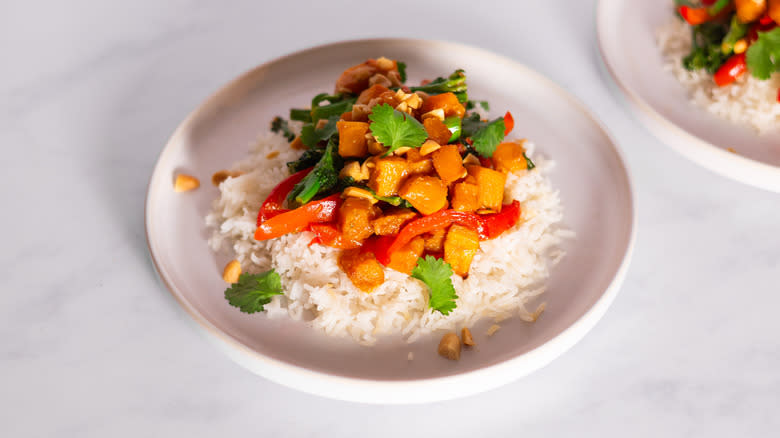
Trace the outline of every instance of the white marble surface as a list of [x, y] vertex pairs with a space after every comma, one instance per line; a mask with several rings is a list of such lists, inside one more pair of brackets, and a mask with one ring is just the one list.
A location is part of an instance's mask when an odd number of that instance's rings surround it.
[[[631, 117], [602, 72], [594, 42], [594, 0], [561, 0], [464, 4], [405, 1], [352, 7], [345, 0], [309, 5], [292, 1], [250, 2], [74, 0], [67, 2], [2, 2], [0, 9], [0, 130], [4, 243], [0, 252], [3, 291], [0, 295], [0, 437], [208, 436], [544, 436], [776, 436], [780, 427], [780, 318], [776, 317], [780, 302], [780, 196], [734, 183], [695, 166], [656, 141]], [[143, 202], [148, 178], [161, 147], [180, 120], [220, 84], [252, 66], [287, 52], [325, 42], [370, 36], [410, 36], [468, 42], [517, 59], [553, 79], [587, 103], [610, 128], [626, 152], [635, 180], [640, 226], [634, 261], [621, 293], [607, 315], [583, 341], [551, 365], [516, 383], [470, 398], [421, 406], [380, 407], [338, 402], [302, 394], [254, 376], [219, 353], [157, 281], [147, 255], [143, 226]]]

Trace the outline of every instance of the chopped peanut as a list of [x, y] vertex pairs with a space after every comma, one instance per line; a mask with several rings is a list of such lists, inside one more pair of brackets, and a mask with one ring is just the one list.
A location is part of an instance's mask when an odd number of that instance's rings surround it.
[[222, 170], [215, 172], [212, 176], [212, 183], [214, 186], [218, 186], [227, 179], [232, 177], [233, 178], [240, 176], [244, 173], [240, 171], [235, 171]]
[[338, 176], [341, 178], [351, 177], [357, 182], [365, 181], [369, 178], [370, 174], [367, 166], [363, 165], [356, 161], [352, 161], [345, 164]]
[[385, 57], [380, 57], [376, 59], [376, 61], [377, 67], [381, 69], [386, 71], [393, 70], [395, 67], [395, 63], [391, 60]]
[[463, 164], [464, 166], [471, 165], [481, 165], [479, 158], [474, 155], [470, 153], [465, 156], [463, 160]]
[[184, 174], [178, 174], [175, 179], [174, 186], [174, 190], [177, 192], [183, 192], [193, 190], [199, 187], [200, 183], [198, 179], [190, 175]]
[[428, 155], [436, 151], [441, 148], [440, 144], [432, 140], [427, 140], [421, 145], [420, 150], [421, 155]]
[[438, 354], [448, 359], [453, 360], [459, 360], [460, 357], [461, 347], [460, 339], [458, 337], [456, 333], [446, 333], [442, 338], [438, 347]]
[[230, 284], [238, 282], [242, 270], [240, 262], [237, 260], [231, 260], [224, 268], [223, 273], [223, 277], [224, 281]]
[[343, 195], [346, 197], [362, 198], [367, 200], [373, 204], [377, 203], [378, 201], [370, 192], [364, 189], [357, 187], [350, 186], [343, 191]]
[[422, 121], [429, 117], [434, 117], [440, 120], [440, 121], [444, 121], [445, 117], [444, 109], [438, 108], [425, 113], [421, 116]]
[[474, 346], [476, 345], [474, 341], [471, 333], [469, 329], [465, 327], [464, 327], [461, 332], [461, 336], [463, 344], [467, 346]]
[[487, 331], [487, 335], [490, 336], [494, 335], [500, 328], [500, 326], [496, 324], [494, 324], [489, 327]]

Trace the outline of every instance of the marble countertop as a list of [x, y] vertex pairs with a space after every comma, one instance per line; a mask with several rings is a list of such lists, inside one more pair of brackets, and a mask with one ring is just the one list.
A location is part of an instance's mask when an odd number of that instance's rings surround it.
[[[399, 0], [389, 12], [390, 3], [355, 6], [344, 0], [309, 5], [302, 2], [249, 2], [75, 0], [68, 2], [16, 2], [0, 12], [0, 131], [4, 240], [0, 254], [3, 292], [0, 296], [0, 435], [10, 437], [202, 436], [545, 436], [775, 436], [780, 427], [780, 317], [780, 196], [724, 179], [693, 164], [658, 142], [633, 118], [602, 71], [595, 43], [594, 0], [446, 3]], [[601, 322], [578, 345], [545, 368], [515, 383], [466, 399], [419, 406], [369, 406], [329, 400], [300, 393], [255, 376], [227, 358], [195, 329], [195, 324], [157, 280], [147, 254], [143, 224], [143, 203], [148, 179], [161, 147], [181, 119], [217, 87], [250, 67], [294, 50], [337, 40], [382, 36], [408, 36], [466, 42], [516, 59], [547, 76], [584, 101], [611, 130], [625, 151], [634, 178], [640, 228], [633, 262], [620, 294]]]

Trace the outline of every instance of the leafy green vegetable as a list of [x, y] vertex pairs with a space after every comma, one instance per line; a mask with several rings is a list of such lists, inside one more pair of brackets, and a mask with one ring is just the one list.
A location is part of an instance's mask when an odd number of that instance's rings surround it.
[[293, 141], [296, 135], [289, 129], [288, 122], [284, 119], [278, 116], [276, 116], [271, 123], [271, 131], [277, 133], [281, 133], [287, 138], [289, 142]]
[[746, 53], [746, 60], [748, 68], [754, 77], [764, 80], [769, 79], [772, 73], [780, 71], [780, 26], [770, 31], [766, 32], [758, 32], [758, 38], [748, 49]]
[[458, 69], [449, 76], [448, 78], [438, 77], [429, 83], [422, 86], [410, 87], [411, 91], [422, 91], [429, 94], [440, 94], [448, 92], [454, 93], [462, 104], [468, 101], [466, 78], [464, 70]]
[[727, 27], [725, 24], [716, 22], [708, 22], [692, 27], [692, 51], [683, 60], [683, 67], [692, 71], [702, 69], [714, 74], [725, 61], [727, 57], [722, 50], [722, 42], [727, 32]]
[[488, 101], [480, 101], [468, 100], [466, 103], [466, 110], [470, 110], [474, 108], [478, 105], [482, 107], [485, 111], [490, 111], [490, 106]]
[[308, 123], [303, 126], [301, 130], [301, 140], [303, 144], [309, 147], [314, 147], [321, 141], [327, 140], [337, 133], [337, 123], [340, 117], [337, 115], [329, 118], [327, 123], [319, 129], [316, 129], [314, 123]]
[[291, 174], [311, 167], [315, 165], [319, 162], [323, 155], [324, 151], [321, 149], [307, 149], [297, 160], [286, 163], [288, 168], [288, 170]]
[[462, 131], [462, 127], [461, 118], [457, 116], [453, 116], [445, 118], [444, 122], [445, 126], [449, 129], [452, 135], [448, 141], [449, 144], [457, 140], [461, 135]]
[[283, 295], [279, 274], [272, 270], [260, 274], [251, 274], [245, 273], [241, 274], [238, 281], [225, 290], [225, 297], [230, 304], [238, 308], [243, 312], [251, 314], [260, 311], [264, 311], [264, 305], [270, 303], [271, 299], [274, 295]]
[[337, 153], [335, 141], [331, 138], [320, 160], [306, 177], [293, 187], [288, 196], [287, 200], [289, 205], [294, 208], [305, 204], [319, 194], [331, 190], [338, 182], [338, 170], [341, 166], [341, 160]]
[[412, 271], [412, 277], [421, 280], [429, 287], [430, 291], [429, 307], [447, 316], [456, 306], [455, 300], [458, 298], [451, 280], [452, 273], [451, 266], [442, 260], [429, 255], [424, 258], [419, 258], [415, 267]]
[[489, 158], [492, 156], [497, 146], [503, 141], [504, 137], [505, 125], [503, 117], [500, 117], [490, 122], [483, 126], [471, 136], [472, 141], [472, 145], [479, 155]]
[[400, 79], [401, 83], [405, 83], [407, 78], [406, 67], [407, 67], [406, 63], [399, 61], [397, 61], [397, 67], [400, 77]]
[[527, 170], [530, 170], [536, 167], [532, 160], [527, 156], [525, 151], [524, 150], [523, 155], [526, 161], [527, 166]]
[[312, 122], [311, 115], [311, 110], [307, 109], [298, 109], [294, 108], [290, 110], [290, 120], [294, 120], [303, 122], [308, 123]]
[[731, 3], [731, 0], [718, 0], [708, 8], [708, 11], [711, 16], [714, 16], [718, 14], [727, 6]]
[[414, 118], [405, 113], [395, 110], [389, 105], [385, 103], [374, 107], [368, 118], [373, 122], [370, 126], [371, 133], [375, 136], [380, 143], [389, 148], [386, 155], [391, 153], [396, 149], [403, 146], [412, 147], [420, 147], [427, 137], [427, 132], [421, 123]]
[[461, 124], [462, 128], [461, 136], [464, 138], [472, 137], [477, 131], [489, 123], [481, 120], [479, 114], [475, 113], [471, 113], [464, 117]]
[[[339, 116], [344, 113], [351, 110], [357, 98], [355, 97], [348, 97], [345, 95], [332, 95], [320, 94], [311, 102], [313, 102], [311, 114], [312, 122], [315, 123], [320, 119], [329, 119], [335, 116]], [[322, 102], [323, 100], [327, 100], [332, 103], [326, 105], [315, 105], [314, 102]], [[334, 102], [329, 99], [340, 99]]]
[[721, 50], [725, 55], [732, 54], [734, 46], [737, 41], [746, 35], [749, 27], [747, 23], [741, 23], [736, 14], [732, 18], [729, 27], [729, 29], [721, 44]]

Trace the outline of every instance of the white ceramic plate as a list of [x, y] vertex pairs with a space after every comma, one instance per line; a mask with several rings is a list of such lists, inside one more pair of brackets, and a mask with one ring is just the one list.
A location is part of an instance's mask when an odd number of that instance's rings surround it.
[[[637, 116], [659, 139], [699, 165], [738, 181], [780, 193], [780, 130], [760, 135], [751, 127], [738, 125], [713, 115], [689, 101], [687, 91], [670, 72], [664, 71], [662, 56], [656, 42], [655, 33], [658, 28], [672, 18], [673, 11], [668, 1], [616, 0], [600, 0], [597, 13], [597, 28], [599, 47], [606, 66]], [[737, 153], [728, 152], [727, 148], [734, 148]]]
[[[299, 52], [259, 66], [226, 85], [182, 122], [162, 152], [151, 179], [146, 202], [146, 232], [151, 255], [163, 283], [183, 307], [233, 359], [262, 376], [297, 389], [329, 397], [362, 402], [391, 403], [427, 402], [472, 394], [509, 382], [545, 365], [577, 342], [600, 318], [614, 298], [627, 268], [634, 239], [634, 208], [628, 171], [613, 140], [582, 104], [554, 84], [516, 62], [479, 49], [450, 43], [418, 40], [379, 39], [336, 43]], [[375, 347], [358, 346], [350, 339], [331, 339], [300, 322], [243, 314], [226, 303], [221, 270], [227, 260], [214, 255], [208, 247], [204, 218], [218, 190], [210, 185], [210, 175], [244, 157], [257, 134], [266, 130], [273, 115], [287, 114], [289, 107], [305, 105], [317, 92], [330, 91], [342, 69], [379, 55], [406, 61], [411, 84], [465, 67], [471, 97], [488, 100], [496, 112], [513, 111], [516, 133], [533, 140], [540, 152], [558, 161], [551, 177], [561, 195], [566, 223], [578, 236], [566, 246], [569, 255], [554, 269], [545, 298], [548, 310], [532, 325], [513, 318], [502, 323], [502, 329], [488, 340], [483, 328], [477, 334], [478, 349], [456, 363], [439, 357], [435, 351], [441, 334], [431, 335], [409, 346], [398, 337], [383, 338]], [[175, 194], [171, 181], [178, 170], [198, 176], [203, 183], [197, 191]], [[408, 352], [414, 352], [414, 360], [407, 361]]]

